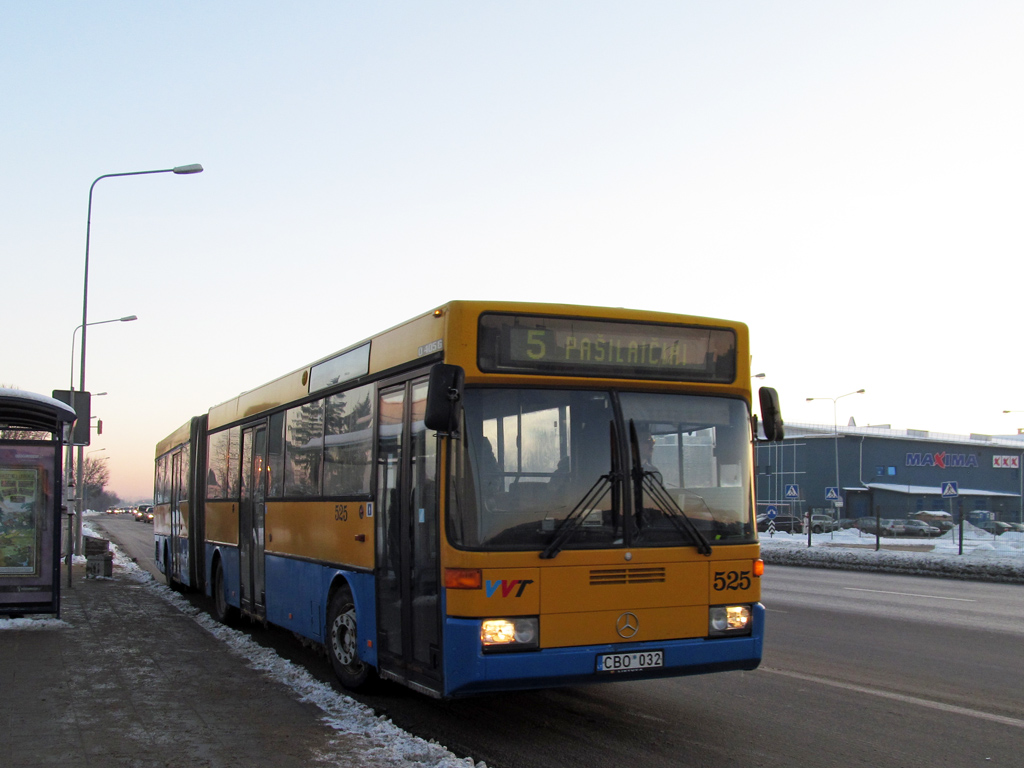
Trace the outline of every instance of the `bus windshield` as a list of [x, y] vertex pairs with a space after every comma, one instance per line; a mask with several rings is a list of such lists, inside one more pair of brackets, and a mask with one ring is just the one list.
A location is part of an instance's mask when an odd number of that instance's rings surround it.
[[[756, 538], [751, 511], [750, 464], [750, 419], [748, 406], [740, 399], [688, 395], [584, 390], [469, 388], [464, 392], [462, 438], [454, 443], [447, 532], [453, 545], [475, 550], [543, 550], [556, 541], [556, 549], [687, 546], [696, 544], [694, 529], [712, 545], [754, 542]], [[639, 494], [632, 485], [643, 477]], [[642, 464], [636, 472], [634, 457]], [[680, 515], [689, 521], [680, 526]], [[635, 434], [635, 450], [629, 435]]]

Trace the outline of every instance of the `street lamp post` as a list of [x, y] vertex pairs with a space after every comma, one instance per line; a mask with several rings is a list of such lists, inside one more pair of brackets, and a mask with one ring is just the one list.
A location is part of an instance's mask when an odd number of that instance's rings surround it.
[[[80, 364], [80, 391], [85, 392], [86, 360], [86, 348], [88, 320], [87, 310], [88, 304], [88, 285], [91, 224], [91, 212], [94, 188], [99, 181], [106, 178], [171, 173], [179, 175], [188, 175], [204, 172], [201, 164], [189, 164], [171, 168], [154, 170], [106, 174], [96, 178], [90, 187], [88, 200], [86, 241], [84, 266], [81, 349]], [[76, 552], [82, 554], [82, 517], [84, 510], [82, 494], [77, 494], [76, 509], [77, 513]], [[82, 479], [83, 447], [79, 445], [77, 456], [77, 485], [81, 487]]]
[[[71, 517], [69, 514], [68, 529], [68, 549], [67, 553], [68, 575], [68, 586], [71, 587], [71, 558], [73, 553], [81, 554], [81, 532], [72, 537]], [[65, 489], [75, 486], [72, 481], [75, 476], [75, 466], [72, 457], [72, 445], [75, 433], [73, 429], [69, 431], [68, 449], [65, 453]], [[71, 380], [67, 389], [71, 394], [71, 400], [68, 404], [78, 413], [77, 404], [75, 400], [75, 338], [83, 326], [76, 326], [71, 336]], [[106, 321], [95, 321], [86, 325], [93, 326], [100, 326], [110, 323], [130, 323], [137, 320], [138, 316], [131, 314], [127, 314], [123, 317], [115, 317]], [[82, 531], [77, 523], [74, 531]], [[96, 397], [107, 392], [100, 392], [92, 396]], [[76, 520], [80, 521], [81, 517], [76, 513]]]
[[[69, 539], [67, 558], [70, 582], [71, 552], [81, 554], [81, 528], [79, 524], [81, 520], [79, 509], [76, 505], [76, 534], [73, 542]], [[76, 402], [76, 392], [74, 386], [74, 364], [75, 338], [79, 330], [82, 330], [84, 326], [78, 325], [73, 332], [71, 355], [69, 392], [70, 392], [70, 406], [77, 411]], [[71, 445], [70, 439], [65, 458], [65, 488], [71, 488], [74, 474]], [[118, 322], [130, 322], [138, 319], [135, 314], [107, 320], [90, 322], [85, 325], [90, 326]], [[81, 462], [81, 454], [79, 454], [79, 462]], [[68, 434], [74, 435], [73, 430]]]
[[[859, 389], [859, 390], [834, 397], [809, 397], [805, 400], [809, 402], [816, 400], [831, 400], [833, 403], [834, 427], [834, 444], [835, 464], [836, 490], [841, 500], [842, 498], [839, 479], [838, 444], [837, 405], [838, 400], [852, 395], [865, 393], [865, 389]], [[834, 525], [832, 533], [834, 534]]]

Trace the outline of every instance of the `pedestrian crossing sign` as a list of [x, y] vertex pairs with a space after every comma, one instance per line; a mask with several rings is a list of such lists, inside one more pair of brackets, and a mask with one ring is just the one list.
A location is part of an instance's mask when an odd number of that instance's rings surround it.
[[825, 492], [825, 499], [828, 501], [837, 501], [840, 499], [838, 487], [826, 487]]
[[799, 484], [787, 484], [785, 487], [785, 499], [799, 499]]

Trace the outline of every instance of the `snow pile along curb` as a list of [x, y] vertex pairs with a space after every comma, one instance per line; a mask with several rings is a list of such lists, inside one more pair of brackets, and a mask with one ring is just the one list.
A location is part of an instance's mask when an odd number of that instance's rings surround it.
[[[231, 652], [244, 659], [248, 665], [289, 688], [299, 700], [312, 703], [322, 710], [324, 723], [349, 740], [339, 741], [337, 754], [320, 756], [319, 763], [360, 768], [486, 768], [484, 761], [475, 762], [471, 757], [460, 758], [441, 745], [407, 733], [386, 717], [377, 715], [373, 710], [314, 678], [307, 670], [282, 658], [275, 652], [258, 644], [244, 633], [219, 623], [166, 586], [155, 581], [152, 575], [140, 567], [112, 541], [115, 567], [126, 577], [136, 582], [185, 614], [226, 645]], [[350, 751], [353, 740], [362, 746], [357, 754]]]
[[800, 546], [793, 542], [767, 542], [762, 540], [762, 557], [767, 564], [873, 571], [900, 574], [1010, 583], [1024, 583], [1024, 558], [1001, 557], [991, 546], [981, 545], [962, 555], [846, 548], [821, 546], [812, 547]]

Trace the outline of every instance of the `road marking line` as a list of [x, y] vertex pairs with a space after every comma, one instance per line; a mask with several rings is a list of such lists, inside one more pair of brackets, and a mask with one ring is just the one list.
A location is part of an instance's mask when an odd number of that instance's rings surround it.
[[967, 602], [979, 602], [974, 599], [968, 599], [919, 594], [877, 590], [854, 588], [842, 588], [848, 591], [853, 591], [866, 592], [880, 594], [888, 594], [902, 596], [920, 597], [925, 598], [956, 601]]
[[763, 671], [823, 685], [893, 700], [959, 715], [967, 716], [1024, 729], [1024, 720], [1004, 716], [901, 694], [866, 687], [795, 672], [764, 667], [759, 668]]

